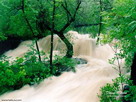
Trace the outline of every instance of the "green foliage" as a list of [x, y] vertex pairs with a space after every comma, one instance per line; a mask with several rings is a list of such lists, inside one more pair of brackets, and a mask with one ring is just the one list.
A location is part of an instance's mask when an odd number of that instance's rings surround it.
[[[43, 80], [46, 78], [50, 77], [54, 75], [57, 76], [61, 74], [62, 72], [67, 71], [71, 71], [71, 70], [75, 72], [74, 66], [75, 68], [75, 61], [72, 59], [63, 57], [56, 56], [54, 60], [53, 61], [53, 74], [50, 73], [50, 65], [49, 60], [48, 58], [44, 58], [44, 61], [43, 59], [41, 63], [37, 57], [38, 53], [36, 49], [35, 50], [33, 44], [31, 45], [27, 45], [32, 49], [27, 53], [26, 53], [24, 57], [20, 58], [16, 58], [16, 60], [12, 61], [12, 63], [13, 64], [9, 63], [8, 57], [4, 56], [3, 55], [0, 59], [0, 79], [0, 95], [8, 91], [12, 91], [18, 89], [27, 84], [31, 85], [38, 84]], [[41, 56], [45, 55], [43, 54], [45, 53], [41, 53]]]
[[[99, 2], [95, 0], [96, 1], [92, 0], [83, 0], [82, 5], [81, 3], [81, 7], [78, 12], [77, 19], [74, 23], [74, 25], [78, 25], [91, 24], [95, 24], [99, 23], [100, 11], [99, 6]], [[87, 33], [91, 33], [95, 36], [98, 32], [98, 27], [100, 26], [82, 26], [84, 27], [75, 28], [75, 30], [82, 33], [86, 32]]]
[[[134, 0], [114, 0], [113, 4], [113, 8], [111, 10], [102, 12], [104, 27], [103, 32], [106, 34], [102, 36], [105, 38], [102, 42], [105, 43], [113, 43], [114, 47], [114, 48], [118, 49], [119, 47], [120, 51], [121, 52], [116, 52], [116, 56], [112, 59], [111, 58], [110, 62], [112, 65], [115, 60], [125, 58], [125, 67], [130, 68], [132, 61], [133, 55], [136, 51], [136, 12], [136, 1]], [[122, 102], [121, 97], [120, 99], [121, 95], [120, 96], [119, 91], [121, 91], [121, 88], [122, 84], [128, 84], [130, 88], [130, 90], [123, 92], [128, 94], [124, 96], [126, 100], [131, 100], [131, 102], [135, 102], [136, 100], [136, 86], [133, 86], [131, 81], [129, 79], [131, 78], [120, 75], [120, 77], [114, 80], [113, 79], [113, 84], [107, 84], [105, 87], [101, 88], [101, 92], [102, 92], [101, 96], [99, 96], [101, 102]], [[130, 69], [128, 70], [130, 73]], [[116, 98], [118, 97], [119, 99]]]
[[[91, 34], [92, 37], [96, 37], [98, 33], [99, 29], [100, 18], [101, 14], [100, 5], [100, 0], [82, 0], [81, 8], [79, 9], [78, 14], [76, 18], [77, 18], [75, 22], [74, 21], [73, 25], [83, 25], [85, 26], [74, 28], [74, 30], [75, 30], [82, 33], [86, 33]], [[102, 4], [101, 5], [102, 11], [110, 11], [112, 9], [112, 5], [114, 0], [101, 0]], [[92, 25], [94, 24], [99, 24], [97, 25]], [[87, 25], [89, 26], [86, 26]]]
[[[106, 11], [102, 13], [105, 26], [104, 31], [107, 35], [107, 42], [111, 42], [116, 39], [117, 43], [116, 44], [117, 47], [121, 49], [122, 55], [121, 53], [121, 57], [126, 59], [126, 65], [129, 67], [131, 65], [131, 61], [133, 57], [134, 52], [136, 52], [136, 43], [135, 45], [136, 39], [136, 20], [135, 22], [136, 16], [136, 12], [135, 14], [136, 6], [136, 1], [134, 0], [115, 0], [113, 4], [113, 6], [112, 10], [108, 11]], [[106, 40], [105, 41], [106, 43]]]
[[0, 31], [0, 41], [3, 40], [7, 39], [6, 38]]
[[0, 94], [2, 94], [7, 91], [17, 89], [21, 87], [22, 87], [22, 85], [27, 83], [28, 81], [29, 83], [29, 79], [27, 79], [24, 77], [26, 73], [25, 73], [24, 69], [20, 68], [22, 67], [17, 67], [17, 64], [15, 68], [15, 65], [13, 65], [11, 66], [8, 61], [4, 61], [2, 62], [1, 60], [0, 65], [0, 70], [1, 68], [0, 75], [0, 79], [1, 77], [0, 84]]
[[[0, 28], [0, 32], [4, 33], [2, 34], [11, 35], [9, 34], [18, 35], [24, 37], [30, 38], [33, 36], [24, 18], [24, 15], [21, 9], [21, 0], [1, 0], [0, 3], [0, 23], [1, 21]], [[29, 21], [34, 31], [34, 34], [37, 35], [41, 34], [45, 36], [50, 33], [46, 27], [42, 25], [43, 23], [48, 24], [49, 27], [51, 27], [52, 21], [53, 1], [47, 0], [25, 0], [25, 15]], [[76, 25], [89, 24], [95, 24], [100, 23], [99, 19], [100, 15], [100, 9], [99, 0], [83, 0], [80, 8], [78, 11], [76, 18], [76, 21], [70, 26], [65, 30], [67, 31], [72, 29], [84, 33], [84, 32], [89, 33], [93, 33], [93, 34], [95, 37], [98, 32], [98, 30], [99, 26], [93, 26], [77, 28], [73, 27]], [[63, 3], [67, 8], [72, 16], [74, 15], [75, 9], [76, 6], [78, 1], [76, 0], [56, 0], [56, 4], [55, 23], [55, 29], [58, 30], [62, 29], [62, 27], [66, 24], [70, 17], [67, 16], [70, 16], [67, 12], [62, 6]], [[111, 8], [113, 0], [102, 0], [102, 7], [104, 11], [107, 11]], [[43, 29], [39, 29], [37, 22], [42, 22], [39, 26]]]
[[[53, 1], [45, 0], [25, 0], [25, 16], [24, 13], [22, 11], [21, 6], [22, 0], [1, 0], [0, 3], [0, 23], [1, 21], [0, 27], [0, 31], [1, 33], [7, 35], [18, 35], [18, 36], [30, 38], [39, 35], [45, 36], [50, 33], [49, 32], [49, 31], [44, 24], [48, 24], [49, 27], [51, 27], [52, 21], [51, 22], [52, 18], [53, 5]], [[55, 29], [60, 30], [67, 22], [67, 14], [65, 10], [62, 6], [62, 4], [65, 2], [61, 0], [56, 0], [56, 7], [55, 24]], [[69, 12], [72, 14], [76, 11], [72, 9], [75, 9], [76, 1], [77, 0], [66, 0], [67, 4], [67, 9], [71, 11]], [[29, 28], [29, 27], [24, 17], [24, 16], [27, 18], [31, 25], [35, 35], [33, 35]]]
[[26, 76], [25, 77], [30, 79], [30, 82], [28, 84], [32, 85], [37, 84], [43, 80], [44, 79], [51, 76], [50, 72], [49, 65], [44, 66], [46, 65], [45, 64], [41, 62], [39, 62], [37, 57], [35, 56], [31, 56], [31, 58], [30, 56], [28, 60], [28, 58], [23, 58], [25, 59], [21, 58], [16, 61], [21, 60], [23, 59], [24, 61], [20, 64], [23, 64], [22, 67], [25, 71], [26, 72]]
[[54, 61], [53, 59], [53, 64], [54, 66], [53, 67], [54, 73], [59, 75], [60, 74], [65, 71], [71, 71], [75, 72], [75, 68], [76, 62], [75, 60], [70, 58], [64, 57], [63, 58], [59, 56], [57, 56], [56, 56]]
[[0, 75], [0, 79], [1, 77], [0, 84], [0, 94], [2, 94], [7, 91], [15, 90], [20, 88], [26, 84], [33, 85], [33, 84], [37, 84], [45, 78], [49, 77], [50, 76], [51, 76], [49, 67], [44, 65], [43, 63], [39, 62], [38, 62], [36, 57], [32, 56], [29, 60], [27, 60], [24, 58], [17, 58], [17, 60], [16, 60], [12, 63], [13, 64], [9, 63], [8, 59], [4, 60], [1, 60], [0, 63], [0, 70], [1, 68]]
[[[135, 45], [136, 39], [136, 25], [135, 20], [136, 16], [134, 16], [136, 13], [135, 14], [136, 6], [136, 1], [134, 0], [115, 0], [113, 5], [113, 9], [109, 11], [103, 12], [102, 14], [104, 19], [105, 29], [104, 28], [105, 33], [107, 34], [102, 36], [105, 38], [102, 42], [106, 43], [112, 42], [114, 46], [117, 50], [118, 47], [120, 50], [120, 52], [116, 52], [116, 56], [111, 60], [110, 59], [111, 64], [118, 58], [120, 59], [125, 58], [125, 67], [126, 67], [128, 72], [130, 72], [130, 67], [132, 63], [133, 54], [136, 52], [136, 43]], [[131, 96], [129, 99], [132, 98], [136, 98]], [[132, 93], [135, 94], [136, 94], [136, 91]], [[133, 86], [129, 85], [131, 86], [130, 88]], [[129, 80], [128, 78], [127, 80]], [[132, 92], [131, 90], [130, 92]], [[112, 90], [111, 91], [112, 93]]]
[[[130, 82], [129, 77], [123, 76], [121, 77], [117, 77], [119, 78], [114, 79], [112, 84], [109, 84], [109, 83], [105, 86], [101, 88], [101, 95], [99, 95], [100, 101], [101, 102], [122, 102], [123, 96], [123, 94], [125, 95], [124, 98], [127, 100], [131, 100], [131, 102], [135, 102], [136, 98], [136, 93], [135, 95], [136, 91], [136, 86], [133, 86], [131, 80]], [[128, 90], [124, 90], [126, 91], [122, 92], [122, 85], [125, 83], [130, 89]]]

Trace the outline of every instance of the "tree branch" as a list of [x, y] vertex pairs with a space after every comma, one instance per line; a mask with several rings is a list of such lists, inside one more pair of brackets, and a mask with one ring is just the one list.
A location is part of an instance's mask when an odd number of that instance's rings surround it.
[[[67, 4], [65, 0], [65, 5], [63, 3], [62, 6], [66, 12], [66, 14], [68, 14], [70, 17], [72, 17], [71, 13], [69, 11], [67, 7]], [[66, 5], [66, 6], [65, 6]]]
[[61, 32], [63, 32], [65, 29], [71, 25], [71, 23], [75, 21], [75, 19], [71, 18], [64, 26], [60, 31]]
[[24, 0], [22, 0], [22, 9], [21, 7], [24, 17], [24, 18], [27, 24], [33, 35], [34, 37], [35, 35], [31, 25], [26, 16], [25, 13]]
[[80, 1], [82, 0], [79, 0], [79, 1], [77, 6], [73, 17], [75, 18], [78, 10], [82, 2]]
[[[25, 14], [25, 7], [24, 0], [22, 0], [22, 10], [24, 18], [28, 26], [34, 37], [35, 37], [35, 35], [32, 27], [30, 23]], [[36, 37], [35, 40], [36, 48], [37, 50], [40, 63], [41, 61], [41, 57], [38, 44], [37, 41]]]
[[[44, 24], [44, 27], [48, 29], [50, 31], [52, 31], [52, 29], [48, 24]], [[53, 32], [57, 34], [59, 34], [59, 31], [58, 31], [54, 29], [53, 28]]]
[[102, 18], [101, 14], [102, 10], [102, 0], [99, 1], [100, 9], [100, 19], [99, 17], [100, 21], [98, 34], [97, 42], [99, 42], [100, 38], [100, 34], [102, 29]]
[[93, 26], [97, 26], [101, 23], [97, 23], [95, 24], [82, 24], [74, 25], [75, 28], [82, 27], [86, 27]]
[[[81, 4], [81, 1], [78, 2], [80, 3], [78, 3], [75, 11], [73, 17], [72, 14], [70, 20], [68, 20], [66, 24], [65, 23], [64, 27], [59, 31], [62, 32], [68, 27], [72, 24], [71, 23], [75, 21], [75, 18], [78, 10]], [[66, 12], [69, 12], [71, 14], [68, 10], [67, 8], [64, 9], [68, 11]]]

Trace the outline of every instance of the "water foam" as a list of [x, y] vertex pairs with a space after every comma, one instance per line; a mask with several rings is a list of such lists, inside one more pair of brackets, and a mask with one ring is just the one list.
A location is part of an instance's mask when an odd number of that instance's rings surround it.
[[[66, 36], [70, 38], [69, 36], [72, 36], [70, 40], [71, 43], [73, 43], [74, 49], [74, 56], [72, 57], [77, 57], [82, 58], [88, 61], [88, 63], [83, 65], [77, 65], [76, 68], [77, 71], [75, 73], [71, 72], [64, 72], [61, 76], [57, 77], [53, 77], [46, 79], [38, 85], [37, 86], [33, 86], [31, 87], [27, 85], [20, 89], [13, 92], [7, 93], [1, 96], [0, 95], [0, 99], [20, 99], [24, 102], [99, 102], [99, 98], [98, 98], [97, 94], [101, 94], [100, 91], [100, 87], [112, 82], [112, 79], [116, 78], [118, 76], [118, 72], [114, 69], [111, 67], [113, 66], [108, 63], [108, 59], [113, 57], [114, 56], [114, 52], [109, 45], [105, 45], [101, 46], [102, 45], [96, 45], [96, 40], [91, 38], [90, 39], [88, 35], [84, 35], [78, 34], [77, 32], [69, 31]], [[50, 42], [50, 36], [47, 37], [39, 40], [38, 44], [39, 42], [40, 49], [46, 51], [44, 52], [48, 52], [50, 47], [49, 48]], [[55, 45], [54, 51], [60, 51], [60, 48], [64, 48], [63, 50], [65, 54], [66, 47], [63, 42], [59, 39], [57, 35], [55, 35], [54, 47]], [[11, 52], [7, 52], [11, 55], [17, 52], [17, 51], [21, 53], [19, 56], [27, 52], [28, 48], [20, 47], [21, 45], [19, 47]], [[14, 54], [17, 56], [19, 55]]]

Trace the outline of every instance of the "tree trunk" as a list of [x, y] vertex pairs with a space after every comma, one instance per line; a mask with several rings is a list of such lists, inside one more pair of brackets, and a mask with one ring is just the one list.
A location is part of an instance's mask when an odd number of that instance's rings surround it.
[[71, 58], [73, 54], [73, 46], [72, 45], [68, 40], [63, 34], [64, 33], [59, 33], [58, 35], [62, 41], [66, 44], [67, 49], [66, 56], [67, 58]]
[[[73, 15], [72, 12], [70, 12], [67, 6], [67, 4], [66, 0], [65, 0], [63, 5], [63, 2], [61, 5], [66, 13], [68, 18], [66, 19], [68, 19], [66, 23], [62, 28], [63, 29], [58, 30], [60, 31], [53, 29], [52, 30], [52, 26], [51, 28], [47, 23], [44, 23], [44, 28], [49, 29], [47, 30], [51, 31], [59, 36], [62, 41], [66, 44], [67, 48], [67, 50], [66, 57], [71, 58], [73, 54], [73, 46], [72, 45], [68, 40], [63, 34], [63, 33], [71, 24], [72, 23], [76, 20], [75, 19], [78, 9], [79, 9], [82, 2], [81, 0], [78, 0], [78, 3], [75, 9], [75, 11]], [[55, 10], [55, 5], [54, 8]]]
[[136, 54], [135, 52], [134, 56], [131, 68], [131, 80], [132, 80], [134, 85], [136, 85]]
[[[132, 98], [130, 97], [133, 97], [133, 94], [132, 94], [129, 86], [127, 85], [125, 85], [123, 91], [124, 93], [125, 91], [125, 93], [122, 98], [122, 102], [132, 102]], [[136, 86], [136, 52], [134, 55], [133, 61], [131, 67], [131, 75], [130, 80], [132, 80], [134, 86], [135, 84]], [[125, 100], [125, 96], [129, 94], [130, 96], [126, 99]]]
[[[27, 16], [25, 14], [25, 0], [22, 0], [22, 8], [23, 16], [26, 22], [28, 27], [29, 27], [30, 30], [33, 35], [34, 37], [35, 35], [33, 29], [28, 19], [27, 20]], [[36, 37], [35, 40], [36, 49], [38, 52], [39, 61], [42, 62], [41, 60], [41, 56], [39, 50], [39, 48]]]
[[51, 43], [50, 56], [50, 70], [53, 75], [53, 57], [52, 59], [53, 55], [53, 46], [54, 32], [53, 31], [55, 27], [54, 28], [55, 24], [54, 26], [55, 21], [54, 23], [55, 19], [55, 14], [56, 8], [55, 4], [56, 6], [56, 2], [57, 1], [53, 0], [53, 10], [52, 19], [52, 23], [51, 36]]
[[40, 52], [38, 44], [37, 39], [35, 39], [36, 50], [37, 50], [39, 61], [42, 62]]
[[98, 43], [100, 39], [100, 35], [102, 28], [102, 18], [101, 14], [102, 10], [102, 1], [101, 0], [99, 1], [100, 5], [100, 18], [99, 29], [98, 34], [97, 43]]

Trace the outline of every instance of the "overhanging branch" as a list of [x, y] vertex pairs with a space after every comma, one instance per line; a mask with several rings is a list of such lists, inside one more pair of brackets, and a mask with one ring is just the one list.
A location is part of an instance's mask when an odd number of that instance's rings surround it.
[[72, 16], [69, 10], [68, 9], [66, 1], [65, 2], [65, 6], [63, 3], [62, 6], [66, 12], [71, 18]]
[[62, 5], [63, 7], [70, 16], [70, 20], [67, 21], [67, 22], [60, 31], [61, 32], [62, 32], [68, 27], [72, 24], [71, 23], [75, 21], [75, 18], [78, 10], [81, 4], [81, 1], [78, 2], [80, 3], [78, 3], [74, 13], [73, 16], [72, 16], [70, 12], [67, 8], [66, 9], [64, 5]]
[[97, 23], [95, 24], [82, 24], [74, 25], [75, 28], [82, 27], [88, 27], [93, 26], [97, 26], [101, 23]]

